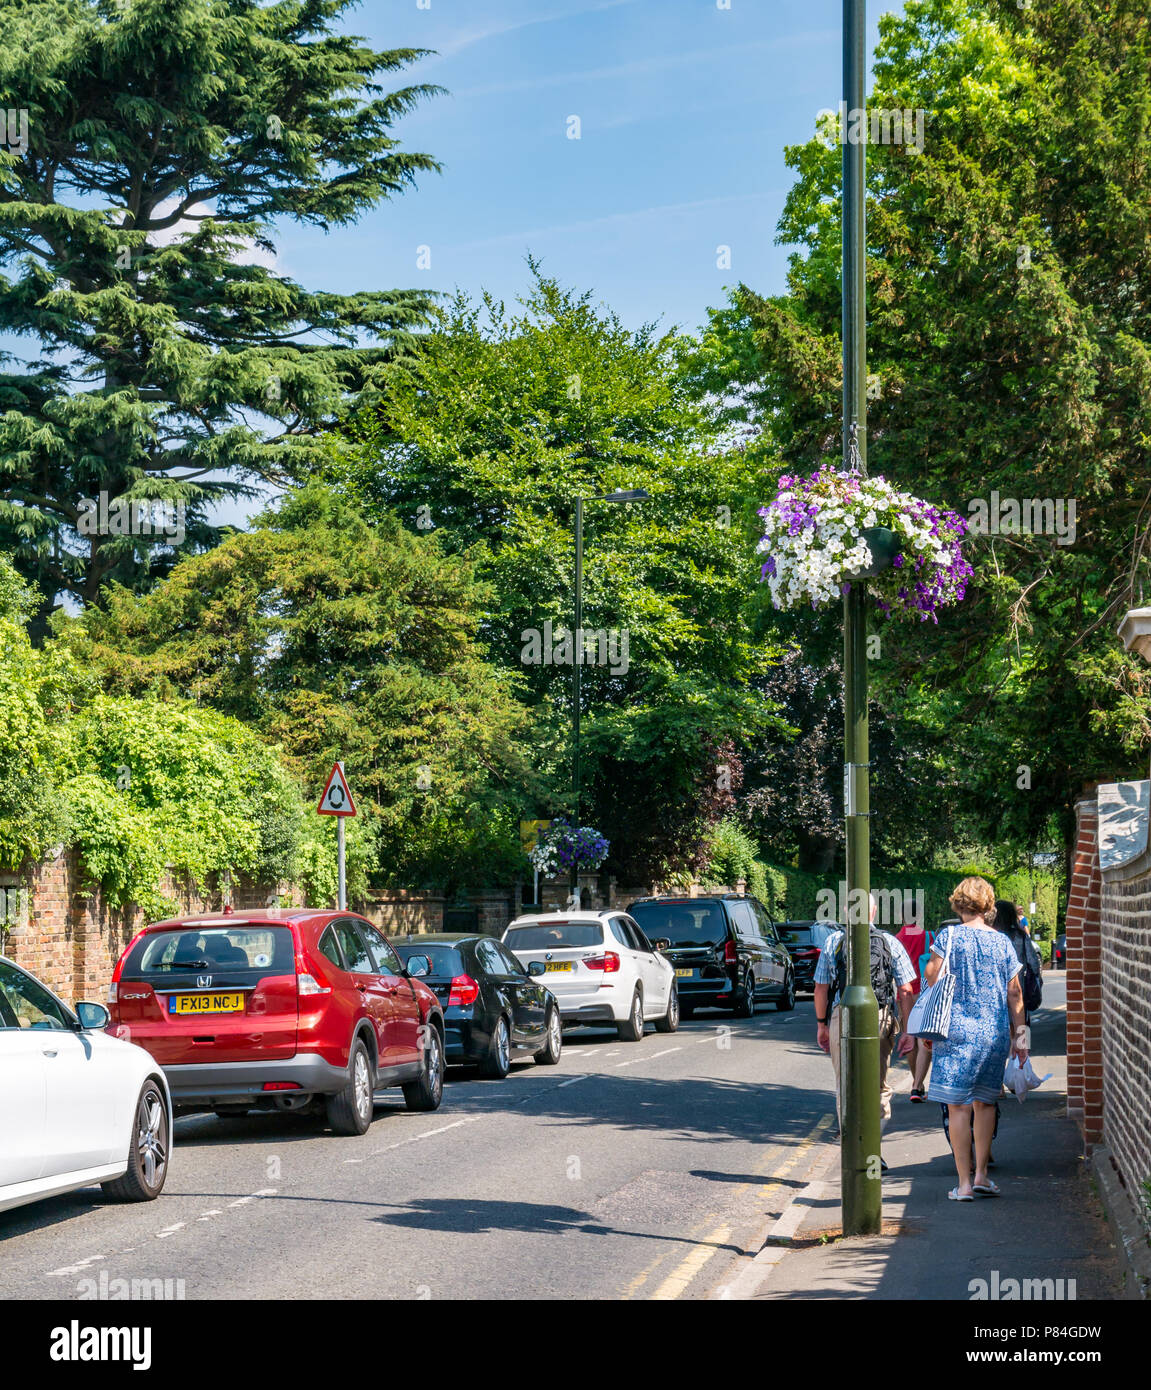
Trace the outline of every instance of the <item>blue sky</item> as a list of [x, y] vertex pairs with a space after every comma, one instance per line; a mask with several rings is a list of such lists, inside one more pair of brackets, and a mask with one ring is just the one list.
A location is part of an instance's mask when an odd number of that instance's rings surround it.
[[[399, 80], [441, 84], [450, 94], [429, 100], [395, 128], [405, 148], [430, 153], [444, 164], [442, 175], [424, 175], [416, 189], [383, 205], [355, 226], [328, 233], [286, 226], [279, 237], [281, 270], [308, 285], [336, 290], [409, 286], [490, 291], [510, 301], [526, 288], [525, 253], [539, 255], [547, 272], [611, 305], [630, 326], [653, 318], [695, 329], [740, 279], [767, 293], [783, 289], [787, 250], [774, 245], [775, 229], [792, 176], [783, 159], [784, 146], [810, 137], [818, 111], [839, 101], [841, 0], [730, 0], [730, 10], [711, 0], [422, 0], [366, 0], [347, 21], [375, 47], [418, 47], [438, 50]], [[419, 246], [430, 247], [431, 269], [416, 269]], [[730, 247], [730, 270], [716, 266], [719, 246]], [[568, 138], [568, 118], [580, 118], [580, 139]], [[881, 5], [872, 4], [872, 44]]]

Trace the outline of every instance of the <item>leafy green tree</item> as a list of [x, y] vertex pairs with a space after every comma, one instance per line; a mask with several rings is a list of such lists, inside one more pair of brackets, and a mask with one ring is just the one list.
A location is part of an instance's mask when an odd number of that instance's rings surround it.
[[[428, 296], [414, 291], [311, 292], [261, 261], [273, 252], [273, 224], [283, 217], [325, 228], [345, 225], [437, 165], [428, 155], [402, 151], [392, 130], [397, 120], [436, 89], [423, 85], [384, 90], [380, 79], [406, 67], [422, 50], [373, 51], [336, 28], [352, 0], [11, 0], [5, 5], [0, 70], [0, 106], [17, 118], [0, 155], [0, 331], [39, 343], [38, 358], [0, 371], [0, 540], [41, 593], [36, 633], [61, 592], [90, 604], [111, 581], [141, 588], [170, 569], [179, 548], [200, 549], [219, 538], [207, 519], [210, 502], [249, 491], [252, 480], [294, 476], [318, 454], [317, 437], [425, 322]], [[119, 534], [121, 512], [97, 534], [82, 504], [104, 492], [110, 502], [153, 499], [170, 504], [163, 535]]]
[[[1074, 800], [1084, 780], [1146, 771], [1138, 755], [1151, 739], [1147, 667], [1119, 651], [1114, 629], [1126, 606], [1142, 597], [1148, 554], [1148, 447], [1151, 437], [1151, 213], [1146, 195], [1151, 99], [1151, 37], [1142, 0], [1060, 0], [1023, 8], [1009, 0], [908, 0], [904, 14], [883, 16], [872, 108], [926, 109], [926, 146], [921, 154], [893, 144], [869, 147], [869, 469], [968, 515], [974, 499], [1052, 499], [1077, 506], [1073, 535], [1064, 510], [1063, 534], [984, 534], [968, 540], [977, 577], [964, 604], [934, 626], [880, 625], [884, 656], [870, 665], [883, 707], [945, 760], [955, 809], [982, 843], [1042, 844], [1055, 826], [1069, 837]], [[725, 389], [729, 417], [792, 467], [808, 469], [839, 454], [840, 148], [818, 136], [787, 156], [798, 176], [780, 224], [780, 241], [794, 246], [787, 294], [768, 299], [743, 286], [713, 317], [697, 365], [700, 390]]]
[[492, 668], [477, 635], [483, 593], [465, 556], [445, 555], [437, 537], [412, 534], [393, 519], [370, 527], [348, 502], [317, 484], [288, 494], [279, 508], [210, 552], [181, 561], [166, 581], [141, 597], [119, 587], [109, 591], [106, 605], [63, 627], [77, 661], [96, 670], [111, 693], [197, 700], [243, 721], [282, 747], [289, 764], [317, 799], [332, 762], [343, 759], [351, 785], [372, 820], [373, 872], [384, 880], [482, 876], [487, 860], [517, 844], [518, 803], [531, 779], [517, 742], [525, 718], [510, 681]]
[[63, 813], [53, 774], [53, 758], [59, 722], [64, 712], [64, 675], [51, 655], [33, 650], [23, 624], [34, 600], [6, 557], [0, 554], [0, 750], [0, 870], [17, 871], [27, 859], [38, 858], [62, 829]]
[[729, 774], [715, 749], [741, 740], [769, 716], [746, 684], [769, 661], [769, 649], [753, 640], [747, 617], [754, 517], [748, 500], [767, 473], [749, 474], [745, 457], [724, 447], [712, 407], [693, 400], [688, 377], [693, 343], [676, 331], [627, 330], [612, 313], [544, 276], [532, 261], [532, 285], [518, 308], [457, 296], [417, 354], [387, 370], [384, 391], [334, 443], [329, 475], [375, 519], [398, 514], [418, 532], [431, 530], [449, 553], [472, 554], [494, 597], [485, 609], [484, 635], [495, 661], [521, 676], [533, 714], [532, 743], [551, 791], [538, 813], [571, 812], [572, 665], [554, 662], [574, 621], [574, 501], [614, 490], [645, 488], [651, 500], [624, 506], [589, 501], [585, 507], [584, 628], [614, 637], [614, 652], [597, 644], [596, 663], [582, 667], [583, 795], [580, 820], [597, 826], [612, 842], [611, 867], [635, 881], [702, 861], [708, 831], [725, 806], [710, 806], [711, 790]]
[[161, 883], [167, 868], [203, 887], [210, 878], [243, 873], [267, 882], [296, 877], [298, 854], [306, 838], [304, 805], [297, 784], [275, 749], [237, 720], [181, 700], [97, 695], [84, 704], [61, 732], [54, 772], [66, 796], [70, 842], [80, 850], [86, 871], [113, 907], [138, 905], [148, 917], [166, 915], [175, 905], [163, 896]]

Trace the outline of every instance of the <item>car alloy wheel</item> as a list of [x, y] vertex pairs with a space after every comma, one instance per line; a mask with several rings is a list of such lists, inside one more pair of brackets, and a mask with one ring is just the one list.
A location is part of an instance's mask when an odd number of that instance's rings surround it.
[[562, 1048], [562, 1027], [558, 1009], [553, 1009], [550, 1018], [548, 1028], [548, 1045], [553, 1055], [559, 1055]]
[[426, 1062], [428, 1090], [437, 1100], [442, 1092], [443, 1072], [441, 1048], [438, 1031], [434, 1027], [429, 1030], [428, 1041], [426, 1045], [427, 1058]]
[[137, 1145], [140, 1157], [140, 1167], [143, 1180], [147, 1187], [154, 1190], [162, 1187], [168, 1159], [167, 1117], [166, 1109], [159, 1093], [154, 1087], [148, 1087], [141, 1096], [138, 1108], [138, 1130]]
[[498, 1062], [501, 1069], [506, 1072], [510, 1066], [510, 1042], [506, 1020], [501, 1017], [497, 1025], [495, 1046]]
[[370, 1066], [366, 1052], [361, 1050], [356, 1053], [354, 1065], [354, 1092], [356, 1108], [361, 1118], [370, 1122], [373, 1111], [373, 1104]]
[[632, 1019], [633, 1027], [637, 1033], [642, 1035], [644, 1028], [643, 1009], [641, 997], [637, 991], [634, 997], [632, 1015]]

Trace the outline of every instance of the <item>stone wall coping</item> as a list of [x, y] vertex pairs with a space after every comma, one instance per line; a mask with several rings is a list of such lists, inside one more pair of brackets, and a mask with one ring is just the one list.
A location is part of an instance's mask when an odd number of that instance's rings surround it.
[[1151, 848], [1149, 844], [1149, 812], [1151, 808], [1151, 781], [1142, 781], [1101, 784], [1097, 792], [1099, 812], [1098, 856], [1101, 875], [1106, 883], [1151, 873]]

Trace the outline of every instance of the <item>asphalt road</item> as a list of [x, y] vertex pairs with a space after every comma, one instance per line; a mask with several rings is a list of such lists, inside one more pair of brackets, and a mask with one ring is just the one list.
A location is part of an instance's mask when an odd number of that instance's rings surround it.
[[641, 1043], [622, 1043], [607, 1031], [570, 1030], [560, 1067], [517, 1064], [505, 1082], [483, 1081], [464, 1071], [451, 1070], [439, 1112], [409, 1115], [397, 1091], [381, 1093], [371, 1129], [361, 1138], [335, 1138], [318, 1122], [292, 1115], [180, 1119], [166, 1190], [155, 1204], [104, 1205], [98, 1188], [0, 1214], [0, 1299], [81, 1299], [117, 1280], [171, 1280], [170, 1291], [185, 1298], [636, 1299], [705, 1298], [716, 1292], [739, 1256], [752, 1252], [802, 1181], [834, 1116], [831, 1064], [815, 1046], [812, 1003], [803, 999], [789, 1015], [764, 1006], [752, 1021], [706, 1011], [669, 1036], [649, 1030]]

